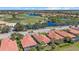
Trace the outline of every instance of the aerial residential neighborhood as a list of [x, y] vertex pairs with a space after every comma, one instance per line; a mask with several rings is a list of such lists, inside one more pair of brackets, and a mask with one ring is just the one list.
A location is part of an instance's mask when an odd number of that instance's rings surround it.
[[79, 11], [77, 10], [34, 10], [18, 11], [11, 11], [13, 10], [9, 11], [9, 10], [7, 11], [0, 11], [0, 51], [79, 51]]

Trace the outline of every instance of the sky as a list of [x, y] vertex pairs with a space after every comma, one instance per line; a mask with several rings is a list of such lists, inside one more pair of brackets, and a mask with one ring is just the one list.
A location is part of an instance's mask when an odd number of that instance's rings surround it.
[[61, 7], [59, 6], [66, 7], [75, 7], [79, 6], [79, 0], [0, 0], [0, 7], [6, 7], [4, 6], [9, 7], [13, 7], [11, 6], [16, 7], [24, 7], [22, 6], [31, 7], [35, 7], [33, 6], [40, 7]]

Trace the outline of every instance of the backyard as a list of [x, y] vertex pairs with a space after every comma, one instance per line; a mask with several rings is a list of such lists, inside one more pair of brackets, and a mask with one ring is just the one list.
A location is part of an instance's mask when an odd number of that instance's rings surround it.
[[53, 50], [56, 51], [79, 51], [79, 42], [75, 42], [74, 44], [66, 44], [62, 46], [63, 47], [58, 46]]

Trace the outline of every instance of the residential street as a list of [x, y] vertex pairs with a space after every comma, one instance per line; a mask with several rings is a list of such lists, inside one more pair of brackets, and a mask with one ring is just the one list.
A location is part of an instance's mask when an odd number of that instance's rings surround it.
[[[56, 27], [48, 27], [43, 29], [31, 30], [35, 33], [40, 33], [38, 32], [42, 33], [45, 32], [46, 33], [51, 30], [53, 29], [60, 30], [69, 28], [69, 26], [60, 26], [62, 27], [58, 26]], [[2, 39], [6, 37], [10, 37], [10, 36], [13, 32], [12, 30], [11, 32], [2, 34], [0, 34], [0, 39]], [[31, 31], [30, 33], [29, 30], [25, 31], [21, 31], [17, 33], [20, 33], [24, 35], [29, 32], [30, 35], [31, 34], [33, 33]]]

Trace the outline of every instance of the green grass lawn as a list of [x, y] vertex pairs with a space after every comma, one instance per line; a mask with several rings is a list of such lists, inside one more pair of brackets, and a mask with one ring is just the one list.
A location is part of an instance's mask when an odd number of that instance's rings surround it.
[[[20, 22], [26, 24], [26, 23], [31, 24], [37, 23], [42, 20], [44, 19], [44, 17], [36, 16], [30, 16], [18, 15], [18, 18], [17, 19], [13, 18], [5, 18], [4, 21], [11, 22], [15, 22], [15, 23], [19, 21]], [[22, 18], [21, 19], [21, 17], [22, 17]]]
[[58, 46], [53, 50], [56, 51], [79, 51], [79, 42], [75, 42], [74, 44], [62, 44], [63, 46], [62, 47]]
[[43, 17], [39, 17], [35, 16], [36, 17], [28, 17], [30, 16], [26, 17], [25, 19], [21, 20], [21, 23], [25, 23], [32, 24], [37, 23], [42, 20], [43, 20]]
[[[70, 43], [61, 43], [63, 44], [56, 45], [55, 49], [51, 48], [53, 47], [48, 45], [45, 47], [40, 48], [39, 52], [40, 51], [79, 51], [79, 42], [76, 42], [72, 44]], [[37, 51], [37, 50], [34, 46], [33, 49], [32, 47], [30, 51]]]

